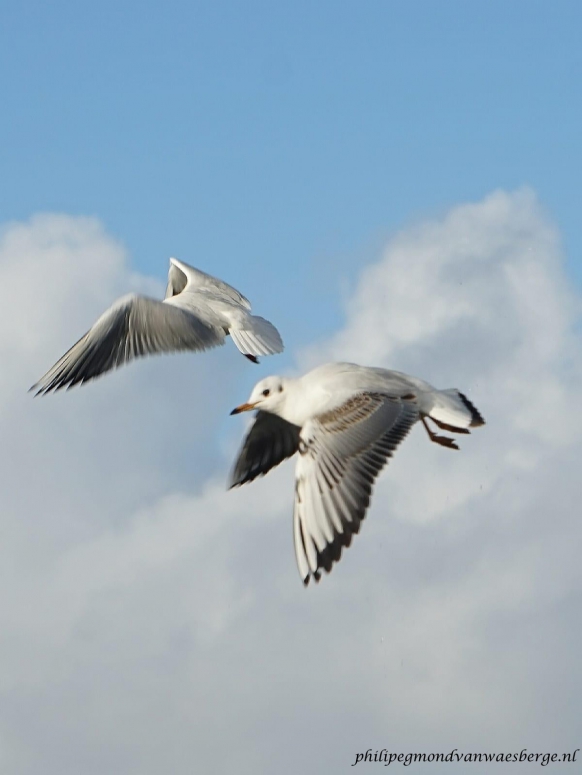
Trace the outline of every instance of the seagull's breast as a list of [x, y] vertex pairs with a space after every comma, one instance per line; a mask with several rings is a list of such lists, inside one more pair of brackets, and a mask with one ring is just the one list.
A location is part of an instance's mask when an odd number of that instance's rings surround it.
[[285, 402], [281, 407], [279, 413], [282, 418], [300, 427], [304, 426], [306, 422], [316, 417], [339, 407], [353, 395], [353, 391], [347, 390], [335, 380], [309, 381], [304, 385], [300, 379], [287, 385]]

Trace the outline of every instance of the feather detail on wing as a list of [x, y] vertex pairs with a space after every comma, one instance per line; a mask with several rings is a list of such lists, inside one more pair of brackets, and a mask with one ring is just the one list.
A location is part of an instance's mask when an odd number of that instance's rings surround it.
[[219, 331], [205, 323], [189, 311], [179, 308], [172, 297], [163, 302], [131, 294], [120, 299], [100, 317], [94, 325], [31, 389], [38, 395], [88, 381], [137, 357], [151, 354], [184, 350], [203, 350], [223, 344], [224, 339]]
[[245, 438], [230, 478], [229, 488], [239, 486], [265, 474], [284, 460], [292, 456], [298, 450], [300, 428], [273, 414], [259, 410], [250, 429]]
[[307, 422], [301, 430], [299, 441], [299, 457], [296, 469], [296, 492], [294, 512], [294, 537], [297, 563], [304, 585], [313, 577], [318, 582], [323, 568], [327, 573], [339, 559], [343, 548], [349, 546], [353, 535], [357, 533], [369, 505], [372, 488], [375, 478], [420, 416], [416, 404], [373, 392], [359, 393], [336, 409], [318, 416]]

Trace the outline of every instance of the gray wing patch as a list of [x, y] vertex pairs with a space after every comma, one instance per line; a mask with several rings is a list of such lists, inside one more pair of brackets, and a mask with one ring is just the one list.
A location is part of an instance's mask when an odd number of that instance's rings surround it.
[[284, 460], [292, 456], [298, 449], [300, 428], [273, 414], [258, 410], [254, 422], [244, 440], [230, 477], [229, 488], [239, 486], [265, 474]]
[[191, 313], [171, 304], [131, 294], [119, 300], [101, 316], [92, 328], [31, 388], [39, 395], [88, 381], [137, 357], [158, 353], [185, 350], [202, 350], [222, 344], [224, 339], [220, 332], [206, 324]]
[[352, 536], [358, 533], [370, 502], [373, 484], [378, 474], [419, 417], [418, 409], [414, 403], [372, 392], [355, 395], [339, 408], [315, 418], [305, 425], [300, 434], [299, 449], [300, 454], [296, 471], [296, 493], [294, 513], [294, 536], [296, 557], [300, 574], [306, 586], [312, 576], [318, 582], [322, 569], [329, 573], [334, 563], [339, 560], [343, 549], [351, 544]]

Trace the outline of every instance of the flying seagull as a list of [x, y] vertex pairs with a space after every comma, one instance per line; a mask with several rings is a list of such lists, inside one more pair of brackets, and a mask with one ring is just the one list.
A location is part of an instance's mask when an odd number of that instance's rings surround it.
[[171, 257], [167, 289], [163, 301], [133, 294], [118, 299], [97, 321], [93, 326], [31, 389], [38, 395], [86, 382], [137, 357], [152, 354], [188, 350], [196, 351], [208, 349], [222, 344], [229, 333], [239, 351], [251, 361], [258, 363], [257, 356], [274, 354], [283, 351], [283, 344], [277, 329], [266, 319], [250, 314], [251, 303], [234, 288], [222, 281]]
[[431, 441], [452, 449], [459, 449], [453, 439], [436, 433], [426, 421], [429, 417], [439, 429], [467, 435], [469, 428], [483, 425], [485, 421], [470, 401], [457, 389], [437, 390], [427, 382], [400, 372], [346, 363], [330, 363], [319, 367], [297, 379], [269, 376], [256, 384], [248, 401], [234, 409], [231, 414], [257, 409], [255, 420], [244, 440], [231, 476], [230, 487], [240, 486], [265, 473], [299, 451], [295, 473], [295, 499], [293, 521], [295, 553], [299, 572], [305, 585], [313, 578], [319, 582], [322, 569], [329, 573], [358, 530], [369, 505], [374, 480], [415, 423], [421, 420]]

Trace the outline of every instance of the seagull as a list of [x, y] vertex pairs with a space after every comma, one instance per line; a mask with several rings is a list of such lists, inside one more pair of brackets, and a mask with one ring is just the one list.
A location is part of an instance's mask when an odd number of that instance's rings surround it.
[[251, 303], [233, 287], [218, 279], [174, 258], [170, 258], [167, 289], [163, 301], [130, 293], [117, 300], [96, 322], [90, 330], [59, 359], [56, 363], [30, 390], [39, 395], [86, 382], [137, 357], [151, 354], [186, 350], [199, 351], [222, 345], [228, 333], [242, 354], [254, 363], [258, 363], [257, 356], [283, 352], [283, 343], [277, 329], [266, 319], [250, 314]]
[[347, 363], [328, 363], [296, 379], [270, 376], [255, 384], [248, 402], [233, 409], [231, 415], [257, 409], [254, 421], [244, 440], [230, 478], [229, 488], [237, 487], [255, 479], [298, 452], [295, 474], [295, 498], [293, 520], [294, 544], [298, 570], [305, 586], [313, 579], [318, 582], [324, 569], [328, 574], [359, 529], [370, 502], [373, 483], [383, 467], [416, 422], [422, 422], [431, 441], [451, 449], [459, 449], [453, 438], [436, 433], [427, 422], [428, 417], [439, 428], [453, 433], [468, 434], [470, 428], [485, 425], [483, 417], [465, 395], [456, 389], [439, 390], [421, 379], [399, 372]]

